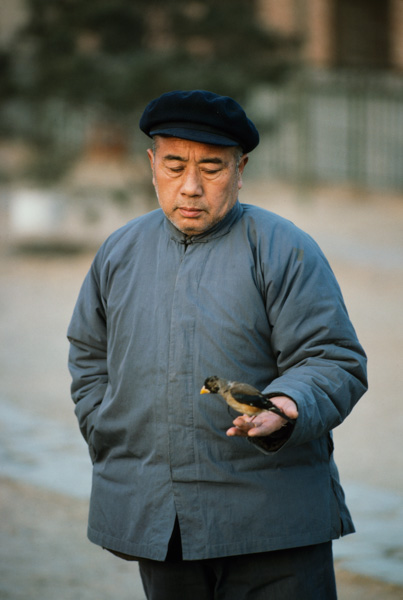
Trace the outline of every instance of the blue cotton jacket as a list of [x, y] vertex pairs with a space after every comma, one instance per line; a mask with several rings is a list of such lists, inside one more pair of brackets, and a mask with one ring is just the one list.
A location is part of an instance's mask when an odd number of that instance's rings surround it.
[[[325, 542], [354, 531], [332, 455], [331, 430], [342, 422], [366, 389], [365, 357], [348, 316], [335, 276], [315, 242], [290, 222], [261, 208], [237, 203], [220, 223], [204, 234], [187, 239], [158, 210], [136, 219], [114, 233], [100, 248], [82, 287], [68, 331], [70, 343], [69, 367], [72, 375], [72, 394], [80, 427], [94, 463], [88, 534], [93, 543], [127, 554], [163, 561], [176, 514], [179, 520], [184, 559], [200, 559], [272, 550]], [[291, 396], [298, 405], [299, 416], [291, 435], [277, 451], [271, 451], [270, 438], [263, 439], [266, 452], [244, 438], [227, 438], [226, 433], [234, 417], [219, 396], [199, 394], [205, 378], [214, 375], [251, 384], [264, 391]]]

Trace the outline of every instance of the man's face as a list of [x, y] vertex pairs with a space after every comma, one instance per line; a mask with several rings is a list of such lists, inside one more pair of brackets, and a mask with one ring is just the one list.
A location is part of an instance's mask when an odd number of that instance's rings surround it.
[[153, 182], [160, 205], [166, 216], [179, 230], [188, 235], [196, 235], [206, 231], [223, 219], [236, 202], [239, 190], [242, 186], [242, 174], [249, 157], [243, 155], [239, 160], [239, 149], [205, 144], [173, 137], [157, 137], [155, 155], [152, 150], [147, 150], [153, 172]]

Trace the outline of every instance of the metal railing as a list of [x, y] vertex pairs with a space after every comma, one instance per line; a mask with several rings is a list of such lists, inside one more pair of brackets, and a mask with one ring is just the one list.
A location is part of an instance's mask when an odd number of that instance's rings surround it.
[[306, 74], [285, 87], [265, 91], [258, 104], [261, 115], [271, 115], [272, 127], [262, 138], [261, 148], [255, 169], [261, 174], [265, 173], [278, 178], [305, 183], [343, 183], [373, 188], [403, 189], [403, 78], [396, 78], [380, 74], [327, 72]]

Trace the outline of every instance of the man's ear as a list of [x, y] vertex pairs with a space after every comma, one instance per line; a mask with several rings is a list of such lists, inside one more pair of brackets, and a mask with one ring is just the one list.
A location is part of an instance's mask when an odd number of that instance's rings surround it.
[[244, 154], [241, 158], [239, 162], [238, 171], [238, 189], [241, 189], [243, 184], [242, 176], [244, 171], [244, 169], [249, 159], [248, 155]]
[[153, 185], [155, 185], [154, 172], [154, 153], [152, 149], [148, 149], [147, 152], [148, 157], [150, 162], [151, 167], [153, 176], [152, 179]]

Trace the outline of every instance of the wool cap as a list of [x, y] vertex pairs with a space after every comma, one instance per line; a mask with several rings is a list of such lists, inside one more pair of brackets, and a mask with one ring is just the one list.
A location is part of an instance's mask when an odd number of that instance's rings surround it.
[[166, 93], [151, 101], [145, 108], [139, 124], [141, 130], [150, 137], [157, 135], [171, 136], [208, 144], [227, 146], [234, 146], [239, 145], [245, 153], [254, 149], [259, 144], [259, 134], [254, 124], [246, 115], [245, 111], [236, 101], [229, 97], [202, 90], [194, 90], [190, 91], [174, 91]]

